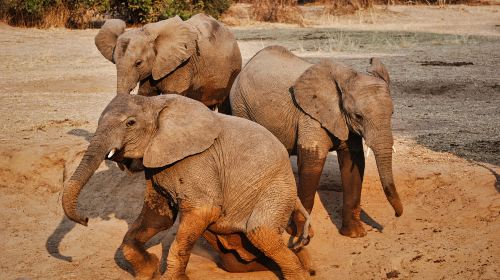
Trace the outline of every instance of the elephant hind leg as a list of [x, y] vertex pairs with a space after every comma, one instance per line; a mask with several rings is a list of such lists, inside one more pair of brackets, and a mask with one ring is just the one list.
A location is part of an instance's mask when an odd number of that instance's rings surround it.
[[171, 227], [175, 220], [177, 212], [170, 208], [165, 198], [160, 195], [153, 189], [151, 181], [147, 180], [144, 205], [140, 215], [132, 225], [125, 235], [121, 248], [125, 259], [132, 265], [137, 279], [153, 279], [160, 276], [158, 268], [159, 264], [159, 260], [156, 256], [147, 252], [145, 248], [145, 243], [158, 233]]
[[299, 251], [295, 252], [300, 261], [300, 262], [305, 270], [309, 272], [309, 275], [313, 276], [316, 275], [316, 271], [314, 267], [313, 266], [309, 252], [307, 249], [308, 248], [301, 248]]
[[216, 207], [196, 208], [181, 205], [181, 208], [188, 209], [182, 212], [178, 230], [175, 239], [170, 248], [167, 259], [167, 271], [164, 279], [168, 280], [175, 279], [189, 279], [185, 273], [186, 267], [193, 247], [195, 243], [203, 234], [211, 223], [215, 222], [220, 215], [220, 208]]
[[[233, 240], [233, 247], [238, 247], [238, 248], [229, 250], [225, 248], [216, 235], [207, 230], [203, 234], [203, 236], [211, 246], [213, 248], [218, 252], [221, 262], [221, 266], [225, 271], [236, 273], [272, 270], [279, 270], [276, 264], [255, 248], [245, 236], [238, 233], [231, 235], [231, 240]], [[247, 255], [254, 255], [254, 259], [243, 259], [239, 254], [242, 250], [247, 251]]]
[[259, 226], [246, 233], [247, 236], [254, 246], [264, 253], [268, 257], [278, 264], [281, 269], [283, 276], [285, 280], [298, 280], [309, 279], [309, 274], [305, 269], [297, 256], [285, 244], [278, 229], [265, 226]]

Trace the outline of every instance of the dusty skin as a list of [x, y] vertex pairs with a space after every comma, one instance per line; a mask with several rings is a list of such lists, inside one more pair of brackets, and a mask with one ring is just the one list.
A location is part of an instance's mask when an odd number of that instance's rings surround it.
[[[462, 34], [456, 34], [415, 33], [411, 31], [435, 31], [432, 26], [422, 25], [406, 31], [357, 31], [376, 28], [375, 24], [365, 27], [353, 23], [354, 32], [325, 26], [318, 30], [278, 26], [235, 28], [245, 62], [264, 45], [281, 44], [312, 61], [325, 57], [333, 57], [360, 70], [366, 69], [370, 56], [379, 56], [390, 71], [395, 109], [393, 126], [395, 135], [394, 176], [405, 209], [402, 217], [396, 218], [381, 189], [372, 154], [368, 159], [362, 198], [363, 218], [368, 235], [360, 239], [351, 239], [339, 235], [341, 201], [340, 182], [335, 152], [328, 157], [313, 215], [314, 237], [309, 246], [318, 274], [312, 279], [383, 279], [396, 276], [402, 279], [497, 279], [500, 272], [499, 222], [500, 202], [498, 179], [500, 151], [500, 79], [498, 72], [500, 65], [500, 33], [490, 20], [495, 16], [500, 25], [498, 7], [466, 7], [477, 18], [477, 28]], [[0, 25], [0, 117], [3, 121], [0, 127], [0, 231], [0, 279], [132, 279], [129, 269], [118, 248], [127, 229], [140, 211], [144, 187], [141, 175], [129, 176], [110, 163], [103, 163], [80, 197], [80, 208], [91, 217], [87, 228], [65, 220], [60, 203], [62, 184], [74, 170], [96, 126], [98, 116], [114, 95], [116, 79], [114, 66], [100, 55], [92, 42], [97, 30], [23, 29]], [[217, 267], [215, 254], [204, 242], [198, 241], [186, 271], [192, 279], [278, 279], [273, 272], [230, 274]], [[154, 238], [148, 250], [162, 257], [163, 269], [166, 255], [174, 236], [175, 228]], [[405, 10], [390, 20], [406, 22], [422, 10], [401, 9]], [[433, 66], [425, 61], [473, 62], [462, 66]], [[452, 7], [431, 12], [456, 15]], [[484, 34], [483, 26], [488, 26], [490, 33]]]

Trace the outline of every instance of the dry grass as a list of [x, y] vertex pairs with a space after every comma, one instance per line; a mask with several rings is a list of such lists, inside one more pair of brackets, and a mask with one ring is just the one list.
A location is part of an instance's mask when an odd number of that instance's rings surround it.
[[70, 17], [71, 13], [69, 9], [63, 4], [59, 4], [54, 7], [48, 10], [45, 14], [42, 20], [42, 23], [40, 27], [44, 28], [53, 27], [64, 27], [68, 21]]
[[[343, 15], [353, 14], [361, 10], [370, 10], [375, 4], [382, 5], [400, 4], [411, 5], [418, 4], [437, 5], [442, 6], [450, 4], [472, 4], [476, 5], [480, 3], [487, 4], [481, 0], [312, 0], [308, 1], [290, 0], [241, 0], [232, 2], [249, 4], [251, 12], [244, 15], [245, 18], [256, 21], [288, 23], [295, 23], [302, 26], [305, 25], [301, 9], [298, 8], [297, 4], [312, 5], [319, 5], [324, 6], [324, 15], [336, 16]], [[239, 21], [244, 13], [241, 8], [233, 8], [235, 4], [225, 13], [224, 20], [233, 25], [238, 25]]]
[[[304, 17], [298, 4], [313, 5], [319, 5], [324, 6], [323, 17], [335, 17], [340, 15], [353, 14], [361, 10], [369, 10], [376, 4], [406, 4], [410, 5], [415, 4], [423, 4], [444, 6], [450, 4], [459, 4], [484, 5], [489, 3], [484, 0], [313, 0], [309, 1], [289, 0], [235, 0], [234, 3], [239, 3], [239, 5], [233, 5], [222, 15], [222, 20], [229, 25], [238, 25], [246, 21], [290, 23], [297, 24], [301, 26], [305, 25]], [[85, 8], [82, 6], [75, 5], [70, 9], [64, 1], [57, 1], [57, 4], [52, 7], [45, 9], [42, 13], [34, 15], [7, 9], [6, 0], [0, 0], [0, 20], [14, 26], [47, 28], [50, 27], [58, 27], [81, 28], [94, 27], [102, 22], [103, 14], [94, 9]], [[243, 9], [240, 3], [247, 3], [247, 8]]]
[[[70, 16], [70, 11], [63, 3], [59, 3], [44, 11], [43, 14], [30, 14], [21, 12], [14, 9], [9, 9], [4, 7], [0, 8], [0, 13], [1, 19], [11, 25], [25, 27], [39, 27], [43, 28], [56, 27], [64, 27]], [[0, 4], [4, 5], [3, 0]]]
[[252, 8], [253, 19], [260, 21], [275, 22], [291, 23], [295, 23], [303, 25], [303, 18], [300, 10], [296, 7], [297, 1], [293, 0], [260, 0], [258, 1], [254, 1]]
[[358, 10], [363, 9], [371, 8], [375, 4], [375, 0], [337, 0], [333, 1], [323, 1], [325, 5], [325, 13], [333, 15], [337, 15], [352, 14]]

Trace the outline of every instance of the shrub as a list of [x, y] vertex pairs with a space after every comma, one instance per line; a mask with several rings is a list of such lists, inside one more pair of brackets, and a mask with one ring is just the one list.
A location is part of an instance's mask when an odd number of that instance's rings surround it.
[[217, 18], [230, 6], [231, 0], [165, 0], [161, 1], [149, 0], [130, 0], [126, 1], [108, 0], [0, 0], [0, 20], [3, 20], [12, 25], [21, 26], [35, 26], [39, 27], [60, 26], [64, 26], [74, 28], [80, 28], [91, 27], [96, 20], [106, 17], [111, 17], [120, 18], [131, 24], [135, 24], [152, 22], [178, 15], [184, 19], [188, 19], [194, 14], [203, 12]]

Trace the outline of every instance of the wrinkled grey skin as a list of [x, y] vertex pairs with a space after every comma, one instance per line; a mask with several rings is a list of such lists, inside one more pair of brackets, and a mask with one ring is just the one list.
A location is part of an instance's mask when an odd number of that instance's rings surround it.
[[[103, 160], [107, 157], [128, 167], [131, 159], [142, 159], [148, 184], [142, 213], [124, 238], [123, 247], [124, 256], [133, 265], [137, 278], [150, 279], [158, 276], [158, 259], [144, 250], [145, 243], [158, 232], [171, 227], [179, 211], [181, 216], [178, 232], [168, 254], [166, 279], [186, 279], [185, 270], [191, 249], [198, 238], [205, 234], [220, 235], [243, 233], [254, 246], [279, 265], [286, 279], [308, 279], [308, 273], [297, 256], [284, 244], [281, 235], [295, 209], [303, 213], [308, 221], [308, 215], [297, 197], [295, 182], [286, 150], [274, 136], [260, 125], [241, 118], [219, 114], [211, 111], [200, 102], [177, 95], [146, 97], [135, 95], [119, 95], [112, 100], [100, 117], [97, 129], [82, 160], [71, 178], [66, 182], [62, 199], [63, 208], [68, 218], [76, 222], [86, 225], [88, 220], [80, 215], [76, 209], [79, 193]], [[224, 244], [224, 236], [218, 240]]]
[[199, 13], [186, 21], [182, 21], [178, 16], [125, 31], [125, 24], [122, 20], [116, 19], [107, 20], [95, 38], [95, 44], [104, 57], [116, 64], [117, 74], [117, 94], [129, 94], [140, 81], [139, 95], [152, 95], [173, 93], [187, 96], [200, 101], [206, 105], [212, 107], [221, 105], [228, 95], [233, 81], [241, 69], [241, 55], [236, 41], [232, 33], [220, 23], [211, 17]]
[[325, 160], [329, 151], [337, 150], [344, 192], [342, 227], [339, 233], [352, 237], [360, 237], [367, 234], [360, 222], [360, 200], [365, 161], [363, 153], [362, 137], [374, 153], [382, 185], [387, 198], [398, 216], [402, 215], [403, 208], [394, 184], [392, 169], [392, 154], [393, 138], [391, 128], [391, 119], [393, 107], [389, 89], [389, 74], [379, 59], [373, 59], [369, 74], [356, 72], [351, 68], [331, 60], [324, 60], [317, 64], [312, 64], [301, 59], [282, 47], [272, 46], [262, 50], [253, 57], [242, 70], [233, 85], [230, 95], [230, 100], [233, 114], [257, 122], [273, 133], [285, 146], [291, 155], [298, 155], [299, 179], [298, 194], [307, 211], [311, 211]]

